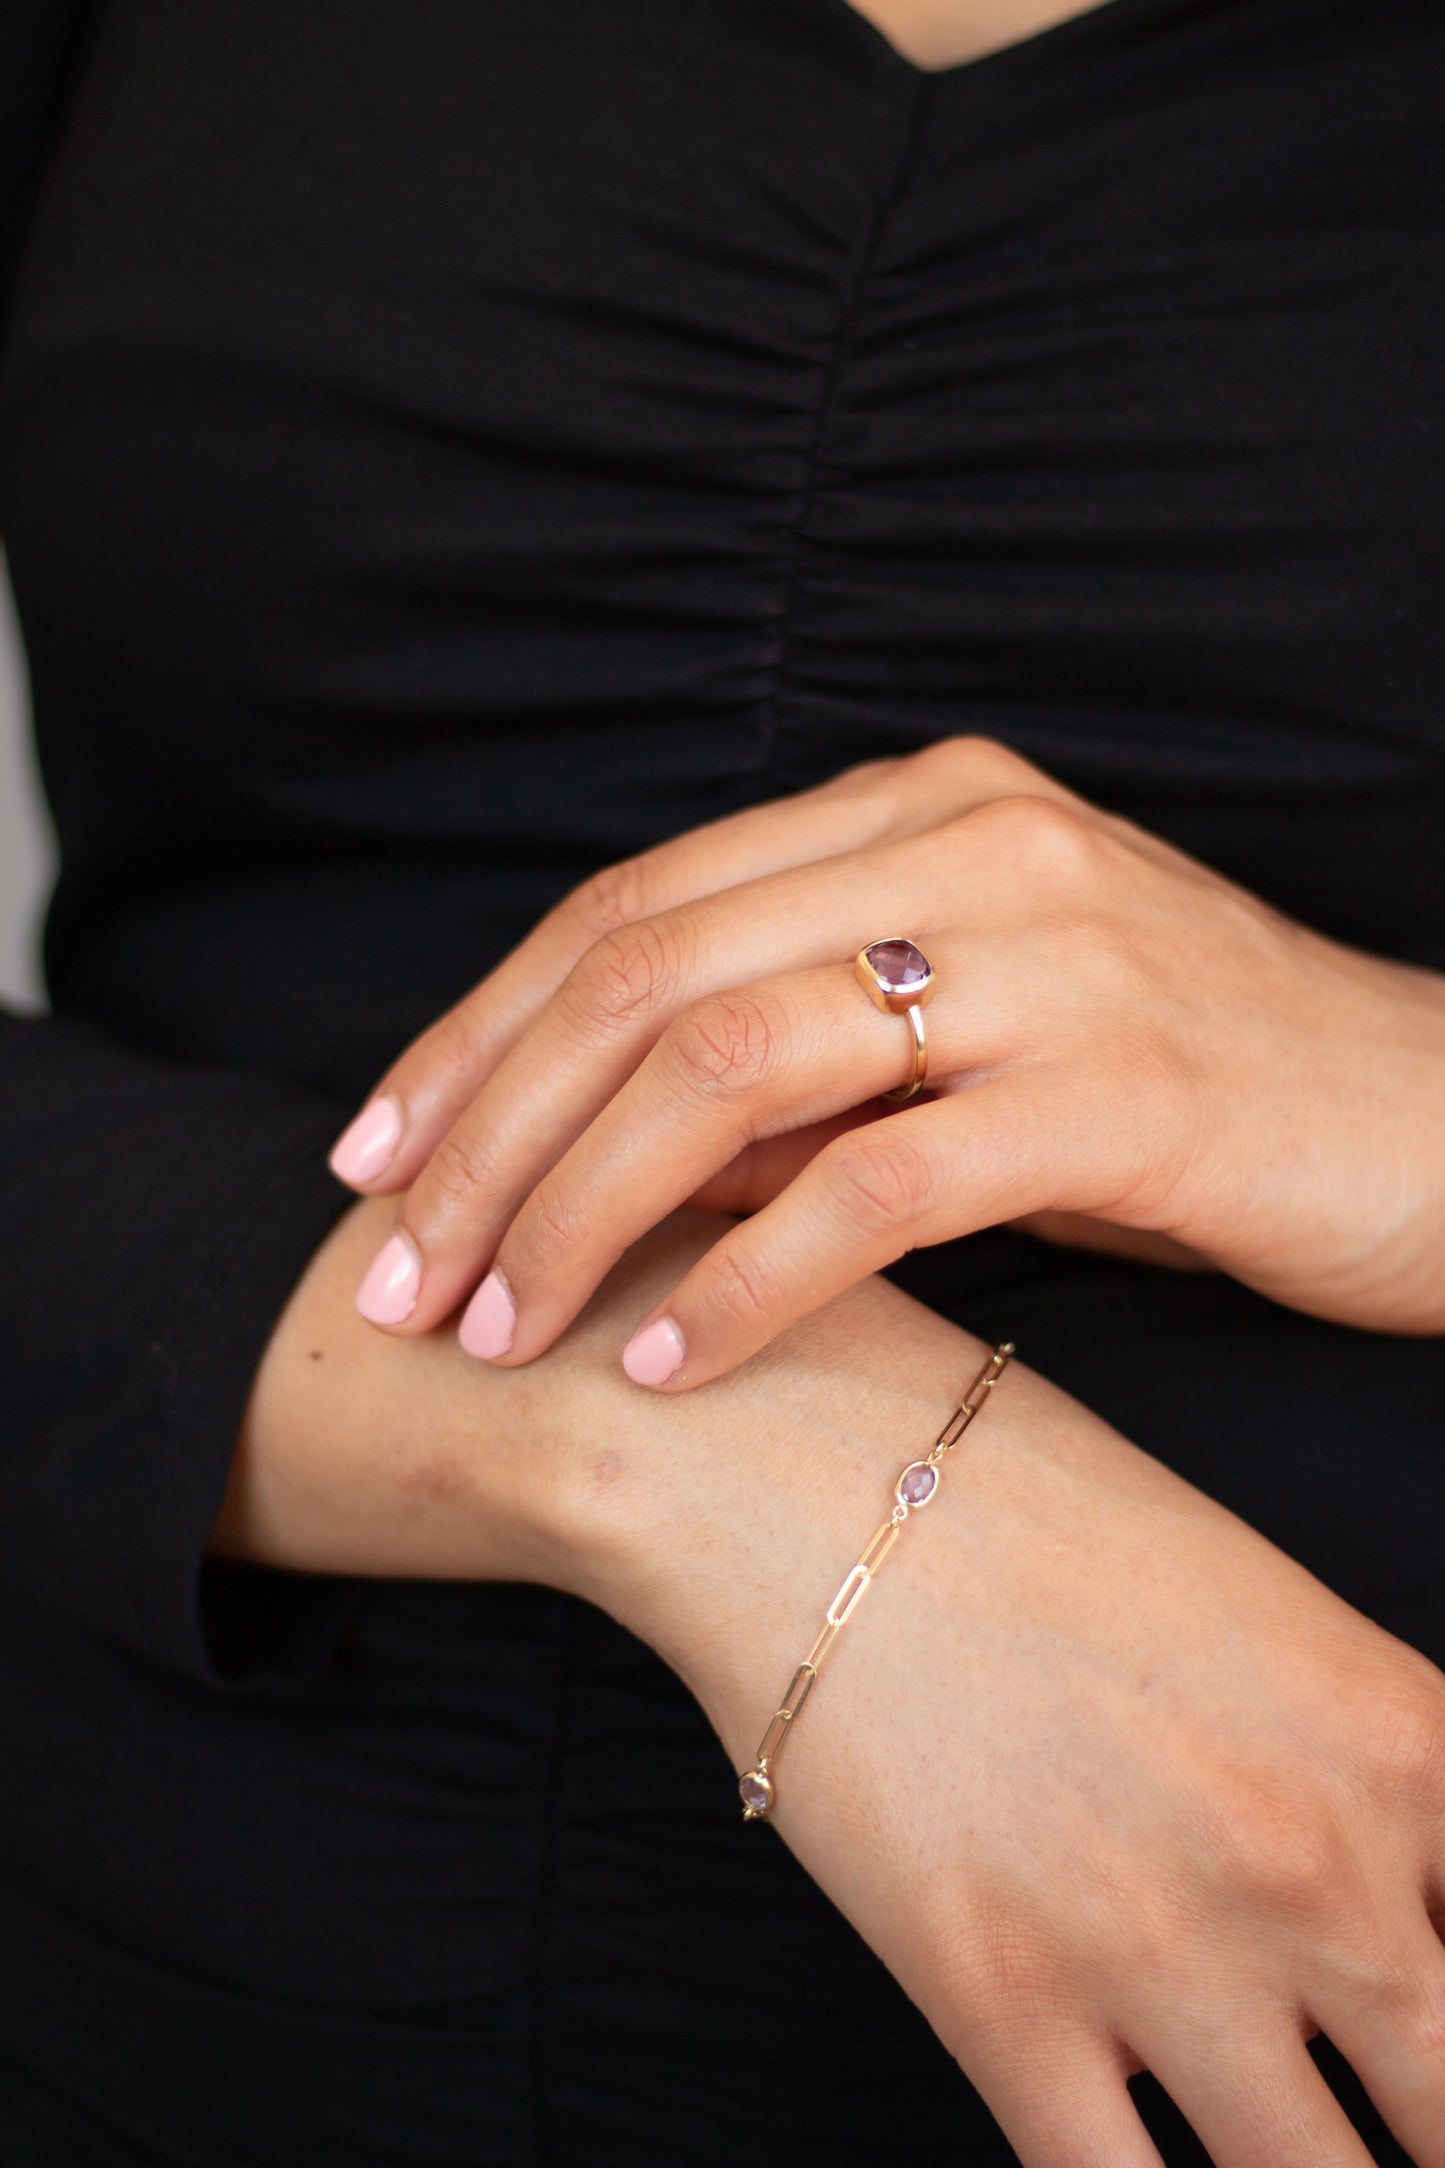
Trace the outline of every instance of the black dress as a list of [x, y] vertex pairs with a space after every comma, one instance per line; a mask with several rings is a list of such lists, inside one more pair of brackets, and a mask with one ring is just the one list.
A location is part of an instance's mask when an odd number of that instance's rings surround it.
[[[1436, 0], [1119, 0], [976, 64], [926, 77], [839, 0], [136, 0], [77, 13], [10, 0], [0, 65], [12, 258], [0, 412], [0, 512], [33, 667], [39, 749], [64, 853], [45, 940], [54, 1017], [0, 1024], [0, 2156], [8, 2168], [478, 2168], [478, 2164], [1005, 2162], [978, 2097], [872, 1957], [771, 1836], [741, 1826], [725, 1758], [685, 1691], [650, 1653], [589, 1607], [540, 1589], [323, 1582], [201, 1562], [250, 1375], [301, 1267], [347, 1200], [322, 1155], [387, 1061], [590, 869], [707, 818], [953, 732], [988, 732], [1329, 934], [1445, 968], [1445, 130], [1445, 16]], [[1266, 1532], [1364, 1611], [1445, 1663], [1445, 1343], [1362, 1334], [1293, 1315], [1230, 1284], [1057, 1252], [1002, 1231], [912, 1257], [896, 1277], [981, 1333], [1012, 1332], [1035, 1365]], [[1172, 2166], [1202, 2157], [1149, 2080], [1135, 2087]], [[1384, 2163], [1401, 2160], [1330, 2048], [1316, 2047]]]

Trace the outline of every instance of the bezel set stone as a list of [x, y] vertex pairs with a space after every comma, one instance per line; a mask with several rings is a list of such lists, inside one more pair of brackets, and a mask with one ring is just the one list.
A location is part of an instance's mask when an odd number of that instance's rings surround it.
[[758, 1745], [755, 1763], [737, 1779], [744, 1821], [768, 1818], [776, 1800], [771, 1768], [816, 1682], [823, 1662], [901, 1536], [910, 1514], [928, 1504], [938, 1491], [942, 1461], [975, 1418], [1016, 1349], [1010, 1340], [996, 1346], [938, 1433], [928, 1454], [905, 1464], [894, 1486], [894, 1507], [873, 1534], [827, 1608], [825, 1620], [803, 1660], [798, 1665]]
[[870, 943], [860, 950], [855, 961], [855, 973], [877, 1006], [890, 1013], [904, 1013], [912, 1007], [922, 1007], [931, 999], [934, 988], [934, 975], [931, 965], [915, 943], [903, 936], [890, 936]]
[[774, 1792], [772, 1783], [766, 1772], [759, 1768], [753, 1768], [743, 1774], [738, 1783], [738, 1792], [743, 1804], [745, 1819], [765, 1818], [774, 1803]]
[[[939, 1468], [926, 1458], [908, 1464], [901, 1473], [895, 1488], [895, 1497], [900, 1505], [911, 1511], [922, 1510], [936, 1495], [939, 1479]], [[908, 1480], [914, 1478], [912, 1486]]]

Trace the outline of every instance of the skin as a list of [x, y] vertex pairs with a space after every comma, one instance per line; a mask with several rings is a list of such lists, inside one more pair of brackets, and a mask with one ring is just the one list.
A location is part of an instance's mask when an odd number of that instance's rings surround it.
[[[1327, 941], [1143, 830], [1089, 804], [1005, 747], [966, 737], [847, 771], [820, 788], [731, 816], [604, 871], [557, 906], [522, 945], [394, 1063], [362, 1121], [390, 1109], [396, 1148], [365, 1187], [403, 1194], [388, 1253], [409, 1275], [409, 1311], [393, 1303], [388, 1330], [428, 1331], [482, 1284], [460, 1328], [471, 1353], [520, 1364], [545, 1351], [630, 1243], [685, 1201], [747, 1213], [655, 1308], [675, 1370], [638, 1381], [683, 1391], [723, 1374], [805, 1313], [912, 1248], [1011, 1220], [1053, 1236], [1226, 1271], [1279, 1302], [1369, 1330], [1427, 1335], [1445, 1331], [1445, 1157], [1438, 1148], [1445, 1060], [1445, 977]], [[851, 955], [871, 938], [902, 931], [919, 939], [939, 987], [927, 1011], [928, 1093], [891, 1107], [875, 1096], [907, 1075], [908, 1022], [873, 1008], [851, 973]]]
[[[1076, 0], [968, 0], [965, 6], [958, 0], [850, 0], [860, 14], [870, 21], [904, 58], [926, 73], [968, 64], [1046, 30], [1078, 14], [1092, 12], [1091, 6], [1079, 6]], [[1095, 7], [1107, 0], [1094, 0]]]
[[[1419, 2168], [1445, 2168], [1445, 1953], [1431, 1914], [1445, 1912], [1445, 1676], [1339, 1599], [1248, 1527], [1014, 1360], [835, 1648], [777, 1770], [776, 1831], [888, 1964], [983, 2094], [1025, 2168], [1162, 2168], [1126, 2085], [1141, 2067], [1157, 2073], [1221, 2168], [1360, 2168], [1369, 2158], [1303, 2048], [1323, 2028], [1343, 2051]], [[638, 1242], [541, 1362], [513, 1369], [470, 1363], [450, 1332], [382, 1336], [357, 1317], [350, 1291], [391, 1207], [369, 1198], [344, 1214], [282, 1312], [258, 1372], [213, 1547], [225, 1555], [309, 1570], [539, 1580], [597, 1602], [654, 1646], [691, 1686], [741, 1770], [843, 1575], [888, 1509], [897, 1472], [932, 1439], [985, 1353], [979, 1342], [879, 1278], [860, 1281], [742, 1365], [682, 1400], [637, 1393], [612, 1355], [621, 1321], [677, 1279], [725, 1230], [716, 1215], [684, 1210]], [[895, 1357], [883, 1375], [873, 1353], [885, 1334]]]
[[[696, 833], [589, 883], [381, 1080], [398, 1131], [393, 1155], [311, 1266], [264, 1360], [215, 1543], [232, 1555], [319, 1569], [535, 1578], [598, 1602], [653, 1645], [693, 1688], [740, 1769], [837, 1582], [984, 1351], [873, 1274], [902, 1249], [1006, 1218], [1048, 1237], [1236, 1275], [1283, 1302], [1380, 1331], [1445, 1330], [1438, 1133], [1445, 991], [1439, 978], [1329, 943], [994, 747], [963, 740]], [[1419, 2168], [1445, 2168], [1445, 1678], [1245, 1526], [1016, 1362], [836, 1653], [780, 1768], [776, 1829], [921, 2006], [994, 2112], [1025, 2168], [1162, 2168], [1126, 2086], [1145, 2067], [1170, 2091], [1220, 2168], [1357, 2168], [1369, 2159], [1303, 2048], [1327, 2030]], [[836, 965], [840, 947], [915, 930], [957, 1003], [929, 1010], [932, 1104], [890, 1113], [873, 1096], [897, 1080], [898, 1021], [871, 1017]], [[1084, 11], [1071, 6], [871, 0], [859, 10], [920, 70], [960, 66]], [[348, 1299], [367, 1257], [399, 1234], [420, 1270], [412, 1313], [374, 1332]], [[445, 1325], [490, 1264], [518, 1311], [512, 1346], [474, 1365]], [[669, 1317], [684, 1357], [660, 1394], [637, 1394], [615, 1364], [625, 1328]], [[884, 1379], [870, 1354], [884, 1331], [899, 1355]], [[344, 1356], [320, 1384], [315, 1345]]]

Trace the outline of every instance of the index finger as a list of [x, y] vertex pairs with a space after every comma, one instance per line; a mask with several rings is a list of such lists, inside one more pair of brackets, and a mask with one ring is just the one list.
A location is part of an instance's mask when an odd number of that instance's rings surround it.
[[746, 881], [853, 849], [890, 832], [909, 811], [906, 794], [886, 788], [891, 775], [908, 764], [900, 758], [863, 763], [807, 791], [727, 815], [601, 870], [561, 899], [500, 963], [416, 1039], [384, 1073], [365, 1105], [332, 1148], [329, 1165], [341, 1181], [370, 1193], [387, 1193], [409, 1186], [470, 1100], [535, 1019], [584, 953], [607, 933]]

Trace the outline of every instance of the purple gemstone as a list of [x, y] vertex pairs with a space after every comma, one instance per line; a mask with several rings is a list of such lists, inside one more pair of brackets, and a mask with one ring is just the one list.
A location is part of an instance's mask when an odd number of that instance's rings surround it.
[[897, 1486], [897, 1497], [911, 1507], [920, 1507], [929, 1501], [935, 1489], [938, 1479], [938, 1470], [926, 1462], [915, 1462], [905, 1469]]
[[752, 1771], [742, 1777], [739, 1783], [739, 1794], [744, 1806], [759, 1816], [766, 1815], [772, 1803], [772, 1792], [770, 1783]]
[[873, 943], [865, 951], [866, 958], [887, 991], [899, 993], [922, 984], [930, 976], [930, 968], [921, 951], [910, 941], [899, 937]]

